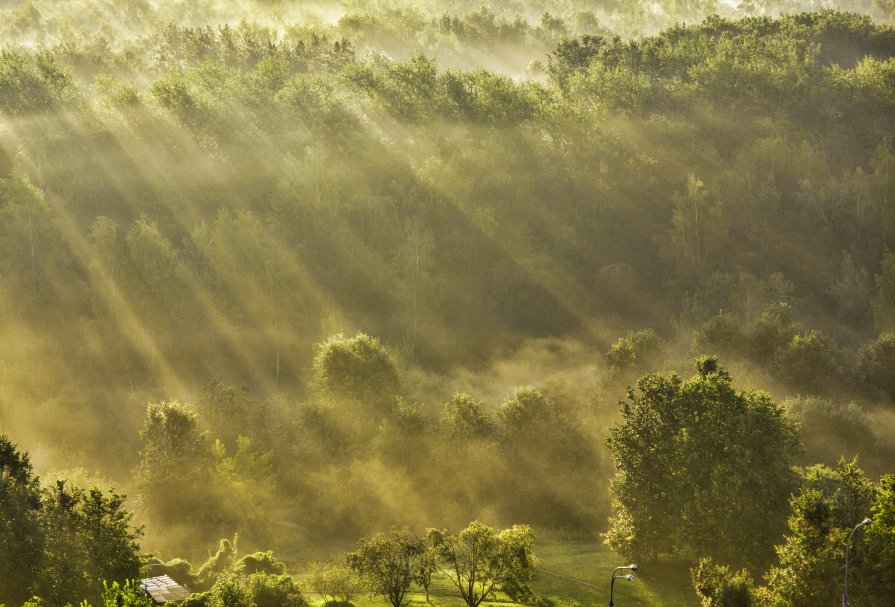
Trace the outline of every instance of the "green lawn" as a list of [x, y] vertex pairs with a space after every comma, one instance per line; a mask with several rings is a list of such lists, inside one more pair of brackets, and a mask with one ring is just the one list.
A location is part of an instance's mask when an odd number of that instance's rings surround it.
[[[588, 542], [556, 542], [544, 541], [536, 544], [536, 554], [541, 560], [541, 566], [531, 586], [537, 595], [558, 602], [576, 602], [584, 606], [608, 604], [610, 578], [615, 567], [627, 564], [623, 558], [596, 541]], [[695, 607], [700, 604], [692, 588], [688, 568], [682, 565], [664, 564], [660, 566], [640, 566], [635, 575], [635, 581], [617, 580], [615, 584], [614, 603], [619, 607]]]
[[[598, 542], [555, 538], [535, 532], [535, 553], [541, 562], [532, 584], [534, 594], [559, 607], [569, 607], [576, 604], [586, 607], [607, 605], [609, 597], [609, 581], [614, 567], [625, 564], [624, 559]], [[618, 607], [698, 607], [699, 602], [693, 591], [687, 566], [672, 564], [639, 567], [634, 582], [619, 580], [615, 583], [614, 603]], [[464, 603], [456, 595], [447, 577], [439, 576], [432, 580], [431, 595], [433, 607], [463, 607]], [[382, 597], [365, 595], [352, 600], [359, 607], [383, 607], [389, 604]], [[413, 607], [425, 606], [425, 596], [421, 593], [414, 593], [408, 596]], [[312, 605], [322, 605], [322, 600], [303, 584]], [[507, 607], [512, 604], [508, 601], [492, 603], [501, 607]], [[304, 577], [301, 572], [294, 576], [301, 583]]]

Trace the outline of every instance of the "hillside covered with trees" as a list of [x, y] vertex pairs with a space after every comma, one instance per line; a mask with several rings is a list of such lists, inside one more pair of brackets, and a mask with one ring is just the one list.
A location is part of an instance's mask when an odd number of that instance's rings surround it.
[[837, 595], [845, 535], [866, 516], [876, 520], [861, 535], [854, 605], [884, 605], [895, 594], [895, 31], [886, 1], [809, 7], [798, 2], [479, 2], [0, 1], [0, 602], [17, 607], [38, 594], [48, 607], [135, 591], [127, 585], [150, 559], [227, 604], [227, 591], [263, 607], [265, 593], [306, 601], [271, 553], [259, 571], [221, 548], [198, 564], [224, 536], [262, 554], [273, 548], [289, 566], [311, 570], [303, 548], [364, 539], [360, 550], [314, 573], [319, 584], [348, 572], [369, 584], [373, 558], [402, 528], [406, 584], [418, 584], [460, 536], [503, 547], [493, 593], [531, 604], [529, 526], [596, 538], [644, 562], [686, 562], [706, 606], [718, 595], [766, 605], [812, 605]]

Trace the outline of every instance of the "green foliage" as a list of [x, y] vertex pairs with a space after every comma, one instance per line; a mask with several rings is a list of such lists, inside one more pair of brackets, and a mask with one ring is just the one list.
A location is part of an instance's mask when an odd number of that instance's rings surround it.
[[751, 607], [756, 604], [752, 578], [745, 569], [735, 573], [725, 566], [716, 564], [710, 559], [703, 558], [699, 560], [696, 566], [690, 570], [696, 594], [700, 598], [702, 607]]
[[393, 423], [400, 433], [407, 437], [418, 437], [423, 435], [428, 431], [429, 423], [422, 404], [418, 403], [406, 403], [402, 397], [397, 397], [392, 414]]
[[788, 382], [792, 386], [797, 390], [817, 392], [836, 382], [839, 371], [840, 358], [831, 339], [827, 336], [815, 330], [811, 330], [806, 333], [800, 333], [795, 335], [792, 340], [778, 355], [778, 362], [781, 366], [780, 373]]
[[195, 573], [192, 566], [187, 560], [180, 558], [176, 558], [167, 562], [163, 562], [156, 559], [152, 559], [144, 566], [144, 570], [140, 577], [152, 577], [158, 575], [168, 575], [179, 584], [189, 587], [193, 587], [196, 577]]
[[144, 424], [140, 434], [143, 445], [140, 464], [136, 472], [139, 491], [152, 519], [161, 522], [175, 521], [194, 504], [199, 501], [199, 496], [206, 493], [211, 483], [211, 454], [205, 435], [200, 431], [197, 418], [190, 408], [173, 401], [148, 405]]
[[159, 232], [158, 227], [143, 220], [137, 220], [127, 234], [126, 240], [130, 256], [139, 279], [148, 287], [157, 287], [171, 282], [174, 275], [176, 261], [172, 247]]
[[857, 265], [850, 254], [846, 253], [843, 257], [840, 278], [831, 286], [831, 293], [837, 301], [842, 316], [849, 320], [862, 320], [870, 309], [870, 286], [869, 275], [866, 269]]
[[22, 292], [22, 304], [39, 302], [57, 291], [55, 276], [66, 268], [64, 260], [66, 256], [65, 248], [59, 242], [60, 236], [57, 215], [47, 201], [43, 192], [32, 181], [27, 174], [14, 169], [8, 178], [0, 178], [0, 249], [3, 253], [0, 269], [17, 282]]
[[[800, 444], [795, 430], [767, 394], [755, 391], [736, 392], [729, 375], [709, 356], [696, 361], [699, 374], [684, 382], [677, 376], [646, 375], [622, 404], [623, 421], [611, 429], [608, 444], [617, 469], [612, 484], [613, 512], [606, 538], [610, 546], [633, 559], [653, 558], [665, 553], [693, 559], [705, 555], [721, 561], [756, 567], [766, 563], [795, 480], [789, 468]], [[755, 495], [763, 496], [760, 504], [753, 499]]]
[[254, 603], [251, 595], [249, 591], [246, 579], [230, 573], [224, 573], [217, 578], [214, 585], [209, 592], [208, 607], [253, 607]]
[[120, 583], [118, 581], [110, 583], [103, 581], [103, 590], [101, 598], [101, 604], [105, 607], [153, 607], [154, 604], [151, 598], [139, 587], [139, 583], [135, 580], [131, 579]]
[[273, 427], [278, 421], [274, 405], [269, 401], [258, 401], [246, 386], [235, 387], [226, 385], [219, 381], [212, 381], [205, 385], [204, 395], [196, 404], [197, 411], [213, 436], [223, 441], [229, 449], [238, 448], [239, 438], [243, 437], [251, 442], [267, 441], [275, 431]]
[[554, 403], [544, 396], [543, 392], [531, 387], [522, 387], [517, 389], [512, 396], [502, 403], [497, 413], [497, 417], [502, 429], [506, 432], [511, 441], [531, 439], [543, 431], [545, 427], [553, 422], [556, 409]]
[[309, 603], [291, 577], [284, 574], [256, 573], [249, 576], [247, 580], [248, 591], [256, 607], [309, 607]]
[[606, 360], [610, 368], [617, 371], [627, 371], [648, 372], [653, 370], [660, 363], [664, 348], [664, 344], [652, 328], [629, 332], [627, 336], [618, 340], [606, 354]]
[[360, 539], [360, 548], [347, 556], [347, 562], [353, 570], [367, 580], [370, 588], [381, 594], [395, 607], [402, 607], [408, 603], [404, 598], [415, 578], [415, 566], [419, 563], [414, 559], [425, 552], [425, 547], [422, 541], [410, 531], [394, 529], [386, 533], [381, 533], [369, 538]]
[[209, 607], [211, 593], [206, 591], [206, 592], [193, 593], [181, 603], [181, 607]]
[[818, 463], [833, 466], [841, 458], [851, 459], [860, 453], [865, 463], [878, 456], [878, 440], [871, 418], [865, 410], [853, 402], [839, 402], [816, 397], [798, 397], [784, 402], [783, 406], [798, 425], [805, 452], [799, 459], [805, 464]]
[[411, 561], [411, 573], [413, 582], [423, 588], [426, 598], [426, 602], [430, 603], [430, 589], [433, 574], [438, 570], [437, 558], [434, 550], [431, 546], [426, 546], [425, 550], [418, 554], [412, 556]]
[[550, 76], [558, 85], [561, 89], [565, 89], [570, 74], [588, 67], [592, 59], [597, 56], [604, 43], [603, 37], [591, 35], [584, 35], [577, 38], [570, 38], [560, 41], [551, 53], [549, 58], [547, 71]]
[[745, 339], [745, 333], [739, 322], [732, 314], [722, 311], [702, 324], [695, 332], [694, 339], [694, 346], [697, 351], [714, 352], [725, 357], [732, 356], [741, 353], [741, 349]]
[[195, 575], [199, 589], [208, 589], [215, 585], [218, 579], [231, 569], [231, 568], [237, 561], [237, 556], [238, 552], [237, 543], [238, 537], [234, 536], [232, 541], [224, 538], [219, 541], [218, 547], [215, 553], [210, 555], [208, 559], [200, 566]]
[[575, 410], [567, 392], [547, 386], [542, 389], [525, 386], [517, 388], [497, 409], [497, 428], [504, 459], [514, 472], [500, 483], [504, 488], [506, 511], [515, 518], [525, 518], [535, 524], [554, 526], [575, 520], [575, 525], [586, 526], [597, 521], [604, 512], [593, 503], [598, 499], [592, 480], [592, 472], [601, 466], [601, 457], [594, 447], [593, 439], [576, 422]]
[[440, 421], [440, 429], [447, 436], [453, 439], [474, 438], [484, 438], [490, 436], [493, 430], [492, 424], [486, 413], [482, 409], [482, 404], [466, 393], [457, 393], [442, 409]]
[[30, 596], [33, 581], [42, 558], [43, 540], [40, 524], [41, 500], [39, 482], [33, 471], [28, 454], [19, 450], [5, 435], [0, 435], [0, 602], [16, 606]]
[[321, 394], [349, 399], [362, 404], [375, 411], [381, 410], [391, 402], [400, 390], [398, 372], [392, 356], [378, 340], [360, 332], [354, 338], [345, 338], [341, 334], [330, 338], [319, 345], [314, 361], [314, 383]]
[[882, 261], [880, 271], [875, 278], [876, 292], [873, 298], [873, 304], [874, 312], [878, 325], [885, 330], [889, 330], [895, 327], [895, 253], [887, 253]]
[[235, 573], [246, 576], [258, 573], [270, 575], [281, 575], [285, 573], [285, 564], [275, 558], [272, 551], [258, 552], [246, 555], [241, 558], [232, 565], [231, 570]]
[[57, 63], [57, 58], [50, 51], [42, 51], [30, 56], [26, 54], [3, 49], [0, 53], [0, 105], [0, 111], [9, 115], [25, 114], [55, 109], [63, 101], [72, 84], [72, 76]]
[[895, 401], [895, 333], [881, 333], [878, 338], [867, 343], [860, 349], [858, 365], [856, 373], [862, 387], [871, 390], [880, 390]]
[[871, 509], [872, 525], [868, 527], [866, 536], [867, 552], [862, 559], [872, 574], [857, 584], [866, 597], [866, 604], [877, 607], [881, 607], [895, 591], [895, 547], [893, 547], [893, 535], [895, 535], [895, 475], [887, 474], [881, 477], [876, 487], [876, 498]]
[[[854, 526], [867, 517], [877, 499], [877, 489], [855, 464], [841, 461], [834, 470], [820, 465], [805, 469], [802, 491], [791, 499], [792, 514], [789, 519], [789, 534], [777, 549], [779, 564], [771, 568], [766, 575], [767, 585], [759, 590], [764, 604], [799, 607], [836, 602], [842, 594], [841, 567], [845, 554], [845, 541]], [[869, 551], [861, 531], [854, 538], [850, 555], [850, 568], [854, 576], [850, 581], [849, 594], [854, 604], [884, 605], [886, 583], [891, 589], [892, 577], [890, 573], [879, 577], [874, 577], [875, 563], [880, 554]]]
[[531, 597], [528, 585], [537, 562], [533, 554], [534, 541], [530, 528], [524, 525], [517, 525], [499, 532], [478, 522], [474, 522], [455, 535], [448, 530], [429, 529], [427, 538], [436, 556], [439, 567], [457, 589], [468, 607], [478, 607], [481, 603], [493, 597], [499, 589], [518, 601]]
[[354, 597], [365, 589], [365, 585], [363, 581], [350, 566], [341, 562], [332, 562], [328, 563], [318, 563], [312, 564], [310, 574], [307, 580], [308, 585], [316, 592], [320, 594], [326, 603], [349, 604]]
[[132, 527], [133, 514], [123, 509], [125, 497], [111, 490], [106, 493], [95, 487], [87, 491], [68, 485], [64, 479], [42, 489], [33, 473], [28, 455], [18, 451], [5, 435], [0, 435], [0, 532], [0, 556], [4, 557], [0, 570], [0, 600], [14, 603], [34, 594], [54, 605], [73, 603], [85, 598], [92, 600], [99, 598], [102, 580], [126, 582], [137, 577], [140, 571], [139, 544], [143, 529]]
[[[250, 1], [5, 2], [0, 10], [0, 326], [5, 337], [0, 353], [0, 419], [39, 444], [65, 445], [44, 461], [93, 462], [118, 479], [134, 467], [140, 403], [164, 395], [199, 394], [210, 376], [253, 389], [210, 386], [180, 443], [172, 421], [144, 438], [135, 505], [157, 534], [185, 537], [198, 545], [238, 527], [251, 544], [283, 536], [267, 523], [297, 521], [325, 536], [356, 537], [395, 523], [458, 525], [475, 512], [548, 526], [598, 528], [607, 505], [600, 445], [609, 422], [603, 369], [577, 371], [592, 350], [622, 327], [652, 327], [670, 343], [686, 343], [699, 325], [698, 352], [714, 351], [774, 390], [873, 400], [885, 389], [885, 361], [872, 356], [853, 380], [878, 387], [860, 395], [838, 372], [840, 351], [855, 350], [873, 316], [886, 328], [886, 279], [895, 231], [891, 28], [864, 15], [824, 11], [799, 14], [806, 3], [745, 2], [740, 8], [705, 1], [512, 2], [483, 8], [470, 0], [404, 2], [295, 3]], [[483, 412], [498, 411], [499, 401], [455, 403], [438, 435], [427, 431], [447, 393], [501, 394], [541, 372], [567, 372], [577, 400], [545, 388], [508, 398], [489, 433]], [[631, 343], [619, 348], [620, 361], [638, 374], [679, 363], [671, 347], [654, 357]], [[339, 327], [362, 327], [372, 335], [321, 344], [317, 385], [311, 387], [314, 344]], [[834, 424], [842, 412], [820, 407], [804, 417], [805, 426]], [[887, 456], [862, 440], [855, 450], [884, 468]], [[891, 443], [878, 413], [866, 408], [882, 442]], [[889, 0], [860, 9], [889, 16]], [[554, 365], [525, 356], [543, 346]], [[401, 348], [399, 369], [381, 343]], [[716, 8], [731, 16], [696, 22]], [[829, 447], [854, 429], [844, 424]]]
[[791, 305], [780, 302], [768, 306], [763, 312], [749, 333], [749, 352], [752, 359], [756, 361], [764, 361], [775, 360], [779, 352], [783, 351], [794, 342], [799, 328], [794, 322]]

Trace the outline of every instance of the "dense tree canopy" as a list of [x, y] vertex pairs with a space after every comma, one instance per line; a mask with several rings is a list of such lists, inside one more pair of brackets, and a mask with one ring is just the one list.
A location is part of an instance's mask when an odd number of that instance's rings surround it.
[[28, 454], [20, 451], [5, 435], [0, 435], [0, 554], [3, 558], [0, 564], [0, 601], [16, 606], [31, 596], [39, 596], [55, 607], [100, 597], [105, 581], [123, 583], [136, 578], [140, 573], [139, 544], [143, 530], [132, 525], [133, 515], [124, 508], [125, 497], [111, 490], [106, 492], [94, 487], [86, 491], [61, 480], [43, 488], [33, 474]]
[[[39, 470], [83, 466], [125, 483], [152, 550], [203, 546], [237, 530], [248, 545], [279, 548], [319, 537], [346, 541], [392, 528], [456, 527], [476, 518], [594, 533], [614, 508], [610, 541], [626, 553], [715, 558], [700, 569], [702, 596], [754, 597], [743, 589], [782, 539], [790, 490], [799, 492], [790, 465], [831, 464], [858, 454], [872, 481], [892, 468], [895, 247], [895, 37], [892, 0], [729, 2], [521, 0], [483, 7], [479, 0], [367, 1], [145, 0], [0, 0], [0, 427], [29, 446]], [[72, 596], [46, 589], [48, 601], [97, 599], [96, 576], [126, 574], [135, 536], [119, 493], [94, 492], [73, 482], [41, 487], [17, 448], [6, 445], [0, 463], [0, 552], [21, 555], [0, 565], [0, 599], [18, 603], [33, 591], [23, 578], [72, 579]], [[170, 566], [211, 592], [195, 604], [303, 602], [267, 558], [238, 562], [234, 545], [222, 545], [217, 560], [194, 572], [181, 559]], [[675, 376], [702, 354], [717, 354], [748, 391], [737, 391], [725, 371], [706, 361], [691, 381]], [[357, 591], [357, 574], [341, 564], [322, 575], [344, 598]], [[465, 541], [444, 533], [440, 542], [498, 543], [499, 534], [475, 525]], [[819, 572], [835, 557], [834, 539], [814, 542]], [[489, 593], [455, 570], [473, 604]], [[525, 574], [492, 586], [523, 597]], [[620, 413], [612, 406], [635, 376], [643, 378]], [[423, 584], [433, 553], [414, 560], [413, 578]], [[44, 559], [46, 550], [69, 552], [90, 565]], [[610, 505], [608, 438], [618, 470]], [[800, 514], [825, 501], [806, 490]], [[526, 533], [519, 531], [518, 558], [528, 558]], [[781, 581], [768, 584], [782, 595], [793, 590]]]
[[38, 478], [34, 476], [28, 454], [20, 451], [5, 435], [0, 435], [0, 503], [2, 507], [0, 535], [0, 603], [19, 604], [29, 597], [30, 587], [40, 563], [43, 549], [40, 528], [41, 499]]
[[766, 574], [767, 585], [759, 590], [765, 604], [796, 607], [836, 601], [842, 595], [841, 571], [846, 539], [856, 525], [877, 512], [883, 515], [854, 537], [850, 557], [850, 568], [862, 572], [849, 581], [849, 595], [854, 604], [881, 606], [889, 602], [895, 581], [890, 565], [892, 522], [885, 514], [892, 500], [891, 476], [884, 476], [877, 485], [866, 477], [856, 464], [842, 461], [834, 468], [818, 465], [805, 470], [801, 492], [792, 498], [789, 531], [784, 542], [777, 548], [779, 563]]

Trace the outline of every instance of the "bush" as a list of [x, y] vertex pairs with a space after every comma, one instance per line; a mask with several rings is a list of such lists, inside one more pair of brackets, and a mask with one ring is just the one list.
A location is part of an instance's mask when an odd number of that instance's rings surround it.
[[230, 568], [235, 563], [237, 552], [237, 542], [238, 538], [235, 535], [233, 541], [225, 539], [221, 539], [219, 543], [218, 549], [215, 554], [210, 556], [208, 560], [200, 567], [195, 576], [197, 587], [201, 589], [210, 589], [215, 583], [219, 576]]
[[860, 351], [857, 372], [858, 379], [861, 385], [872, 390], [879, 390], [895, 401], [895, 333], [882, 333], [879, 337], [863, 346]]
[[236, 575], [230, 573], [226, 573], [219, 576], [209, 594], [208, 607], [255, 607], [247, 585], [245, 579]]
[[245, 556], [240, 559], [232, 566], [232, 571], [238, 574], [247, 576], [253, 574], [259, 573], [268, 574], [285, 574], [285, 564], [274, 557], [272, 551], [262, 552], [259, 551]]
[[742, 345], [745, 341], [746, 335], [739, 322], [735, 317], [726, 312], [721, 312], [700, 326], [694, 334], [694, 346], [698, 352], [712, 352], [727, 358], [742, 356]]
[[106, 607], [153, 607], [153, 601], [147, 594], [137, 587], [135, 581], [128, 581], [122, 585], [117, 582], [109, 583], [103, 582], [102, 604]]
[[448, 438], [488, 437], [493, 431], [491, 422], [486, 414], [482, 409], [481, 403], [466, 393], [458, 393], [443, 407], [440, 419], [440, 429]]
[[748, 335], [748, 345], [750, 358], [756, 363], [764, 366], [775, 359], [779, 352], [787, 346], [799, 330], [799, 326], [794, 321], [791, 307], [788, 303], [779, 302], [770, 305], [764, 310], [761, 317], [751, 328]]
[[249, 594], [257, 607], [308, 607], [308, 603], [301, 591], [292, 578], [286, 574], [272, 575], [264, 573], [257, 573], [250, 576], [247, 581]]
[[751, 607], [755, 602], [753, 586], [753, 580], [745, 569], [733, 574], [727, 566], [716, 565], [710, 558], [699, 559], [698, 565], [690, 570], [695, 591], [700, 598], [703, 607]]
[[158, 562], [162, 566], [153, 567], [149, 573], [152, 575], [168, 575], [179, 584], [184, 585], [191, 586], [195, 583], [196, 577], [191, 564], [183, 558], [176, 558], [164, 563]]
[[199, 593], [193, 593], [181, 603], [181, 607], [209, 607], [209, 603], [211, 594], [210, 592], [203, 592]]
[[308, 579], [308, 583], [315, 592], [319, 593], [326, 603], [350, 603], [351, 599], [364, 590], [362, 581], [347, 564], [337, 563], [314, 563], [311, 569], [311, 574]]
[[841, 403], [813, 397], [800, 397], [783, 402], [791, 418], [799, 425], [805, 452], [801, 459], [802, 463], [821, 463], [834, 466], [842, 456], [850, 459], [859, 453], [865, 457], [874, 455], [877, 441], [872, 425], [872, 421], [866, 412], [854, 403]]
[[659, 363], [664, 349], [664, 343], [653, 330], [648, 328], [642, 330], [629, 332], [627, 336], [618, 340], [606, 354], [606, 362], [613, 371], [631, 371], [646, 372], [655, 370]]
[[785, 348], [780, 353], [778, 361], [779, 365], [779, 374], [793, 387], [804, 391], [816, 393], [825, 391], [837, 379], [840, 362], [840, 356], [831, 339], [818, 331], [812, 330], [808, 332], [796, 334]]
[[359, 332], [353, 339], [338, 335], [330, 338], [318, 346], [318, 351], [314, 359], [314, 385], [320, 393], [363, 403], [374, 411], [385, 411], [394, 401], [395, 396], [399, 395], [400, 384], [397, 368], [391, 355], [378, 339]]

